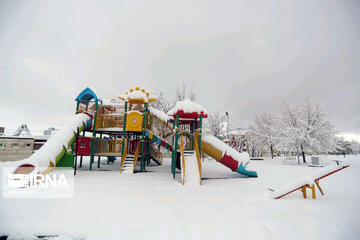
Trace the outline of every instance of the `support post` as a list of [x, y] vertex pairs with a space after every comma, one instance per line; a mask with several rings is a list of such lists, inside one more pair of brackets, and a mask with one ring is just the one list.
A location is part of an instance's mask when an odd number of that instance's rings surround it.
[[140, 171], [144, 171], [145, 169], [145, 160], [144, 155], [145, 147], [144, 149], [145, 137], [145, 126], [146, 110], [146, 105], [147, 107], [146, 103], [144, 103], [144, 107], [143, 118], [142, 127], [141, 148], [141, 166]]
[[176, 115], [176, 118], [174, 120], [174, 128], [176, 132], [175, 133], [173, 145], [172, 160], [171, 170], [173, 175], [173, 178], [175, 178], [176, 161], [177, 157], [177, 147], [178, 137], [178, 133], [177, 129], [179, 125], [179, 115]]
[[[78, 112], [79, 105], [79, 101], [77, 101], [76, 110], [75, 114], [79, 113]], [[74, 143], [72, 143], [71, 153], [73, 154], [74, 152]], [[85, 129], [84, 130], [85, 132]]]
[[123, 134], [122, 149], [121, 155], [122, 157], [124, 153], [125, 141], [125, 134], [126, 126], [127, 110], [127, 104], [129, 103], [125, 102], [124, 116], [123, 125]]
[[94, 149], [96, 134], [96, 122], [97, 116], [98, 104], [98, 100], [96, 100], [95, 107], [95, 111], [93, 123], [93, 131], [91, 141], [91, 145], [90, 154], [91, 152], [90, 161], [90, 170], [92, 170], [92, 165], [94, 161]]
[[149, 166], [150, 162], [150, 158], [149, 151], [150, 140], [147, 140], [146, 143], [146, 156], [145, 154], [147, 162], [147, 166]]
[[199, 132], [199, 137], [198, 141], [199, 139], [198, 144], [200, 156], [201, 154], [201, 143], [202, 129], [202, 125], [203, 117], [204, 116], [200, 115], [200, 122], [199, 127], [200, 131]]
[[76, 175], [77, 165], [77, 154], [79, 146], [78, 142], [79, 128], [78, 126], [76, 136], [76, 144], [77, 150], [74, 156], [75, 157], [74, 166], [74, 175]]
[[[79, 167], [81, 168], [82, 167], [83, 155], [81, 155], [80, 158], [80, 163]], [[85, 128], [83, 131], [83, 137], [85, 137]]]
[[[96, 167], [100, 168], [100, 160], [101, 156], [98, 156], [98, 166]], [[100, 133], [100, 137], [102, 140], [102, 133]], [[100, 144], [101, 146], [101, 142], [100, 140]], [[101, 148], [100, 147], [100, 149], [101, 149]]]

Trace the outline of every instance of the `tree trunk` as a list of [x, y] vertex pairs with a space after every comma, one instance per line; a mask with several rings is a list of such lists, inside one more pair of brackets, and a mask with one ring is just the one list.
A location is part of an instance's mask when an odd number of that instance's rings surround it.
[[302, 145], [300, 145], [301, 149], [301, 151], [303, 159], [303, 163], [306, 163], [305, 153]]
[[272, 160], [273, 158], [273, 154], [274, 156], [273, 151], [273, 147], [271, 143], [270, 147], [271, 153]]
[[299, 152], [298, 145], [297, 147], [297, 155], [298, 165], [300, 165]]

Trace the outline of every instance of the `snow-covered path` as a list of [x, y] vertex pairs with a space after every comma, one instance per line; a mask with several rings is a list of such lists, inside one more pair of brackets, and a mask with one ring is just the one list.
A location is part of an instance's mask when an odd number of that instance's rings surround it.
[[197, 239], [271, 239], [357, 239], [360, 235], [360, 190], [360, 157], [349, 157], [350, 167], [321, 181], [325, 196], [318, 195], [318, 200], [304, 199], [299, 191], [279, 200], [269, 199], [267, 188], [278, 187], [318, 170], [306, 166], [284, 165], [280, 159], [257, 161], [251, 161], [251, 167], [258, 172], [259, 178], [243, 178], [238, 174], [232, 172], [213, 160], [203, 162], [203, 178], [201, 187], [185, 187], [180, 184], [180, 171], [173, 180], [170, 173], [169, 159], [164, 159], [164, 166], [146, 168], [150, 172], [128, 175], [119, 173], [119, 159], [111, 166], [102, 165], [99, 171], [79, 170], [75, 180], [75, 197], [71, 199], [16, 199], [0, 198], [0, 234], [15, 234], [15, 233], [44, 235], [51, 234], [69, 235], [71, 239]]

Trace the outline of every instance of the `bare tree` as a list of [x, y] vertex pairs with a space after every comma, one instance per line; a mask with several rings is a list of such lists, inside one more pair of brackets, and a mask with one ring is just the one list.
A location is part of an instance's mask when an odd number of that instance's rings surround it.
[[158, 100], [154, 102], [150, 103], [152, 107], [153, 107], [166, 113], [174, 106], [170, 100], [166, 98], [166, 95], [162, 92], [161, 91], [158, 97]]
[[191, 99], [189, 100], [195, 101], [196, 99], [196, 94], [192, 91], [191, 90], [189, 94], [187, 94], [187, 90], [185, 84], [182, 84], [182, 86], [177, 86], [176, 89], [175, 98], [175, 102], [178, 101], [182, 101], [186, 99]]
[[360, 154], [360, 143], [356, 141], [352, 140], [351, 143], [351, 149], [353, 154]]
[[211, 134], [214, 136], [219, 137], [221, 134], [221, 132], [224, 128], [224, 123], [223, 125], [224, 117], [225, 116], [221, 116], [219, 112], [220, 111], [217, 111], [210, 114], [206, 122], [206, 126]]
[[277, 126], [275, 122], [275, 118], [272, 113], [269, 113], [265, 112], [259, 116], [256, 116], [255, 121], [254, 119], [254, 124], [250, 126], [250, 130], [253, 134], [251, 135], [257, 135], [255, 138], [258, 142], [255, 143], [259, 146], [262, 146], [267, 145], [270, 149], [272, 159], [274, 156], [274, 144], [275, 146], [277, 140], [276, 135], [277, 137], [278, 131]]
[[164, 92], [160, 92], [158, 96], [158, 100], [154, 102], [150, 103], [151, 106], [166, 113], [175, 106], [175, 105], [178, 101], [182, 101], [186, 99], [191, 99], [189, 100], [195, 101], [196, 99], [196, 94], [192, 91], [188, 94], [184, 83], [181, 86], [177, 86], [175, 92], [174, 98], [167, 98], [166, 94]]
[[250, 153], [252, 157], [262, 157], [262, 153], [264, 148], [266, 145], [265, 141], [264, 140], [260, 135], [253, 132], [256, 128], [252, 125], [250, 125], [250, 130], [249, 134], [250, 136], [248, 140], [248, 143], [250, 147]]

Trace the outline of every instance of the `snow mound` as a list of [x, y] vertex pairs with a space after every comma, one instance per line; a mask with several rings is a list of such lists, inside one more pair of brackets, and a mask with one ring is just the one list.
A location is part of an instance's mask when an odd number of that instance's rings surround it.
[[55, 135], [62, 143], [65, 147], [69, 147], [67, 145], [74, 136], [75, 134], [72, 129], [68, 128], [64, 128], [66, 127], [63, 128]]
[[134, 113], [143, 114], [139, 111], [135, 110], [130, 110], [132, 111], [127, 111], [127, 114]]
[[199, 173], [197, 159], [195, 154], [194, 154], [187, 156], [185, 154], [185, 174], [184, 185], [191, 186], [199, 186], [200, 184], [200, 175]]
[[185, 99], [185, 100], [177, 102], [175, 106], [166, 114], [171, 116], [175, 115], [178, 111], [182, 111], [185, 113], [198, 113], [199, 115], [203, 114], [207, 114], [207, 110], [201, 105], [189, 99]]
[[121, 101], [117, 99], [113, 98], [109, 99], [104, 99], [102, 103], [103, 106], [117, 106], [121, 105], [121, 106], [125, 104]]
[[83, 119], [79, 117], [75, 117], [77, 118], [72, 118], [68, 121], [65, 123], [64, 128], [66, 128], [70, 129], [75, 133], [77, 132], [77, 128], [78, 126], [82, 126], [83, 122]]
[[148, 109], [150, 113], [159, 119], [165, 122], [169, 121], [170, 119], [170, 117], [164, 112], [160, 110], [156, 109], [152, 107], [149, 107]]

